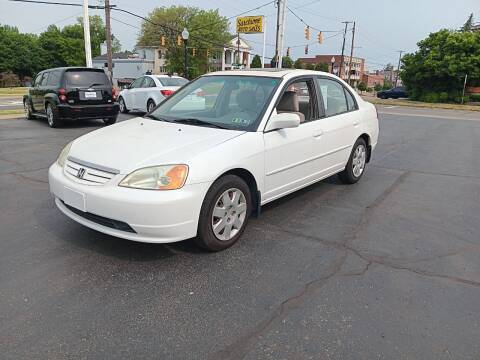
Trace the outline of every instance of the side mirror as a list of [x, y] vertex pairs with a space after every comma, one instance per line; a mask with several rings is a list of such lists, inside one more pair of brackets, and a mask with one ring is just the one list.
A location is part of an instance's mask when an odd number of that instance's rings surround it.
[[299, 114], [288, 112], [283, 113], [278, 113], [271, 116], [267, 124], [265, 131], [270, 131], [279, 129], [290, 128], [294, 128], [299, 126], [301, 121]]

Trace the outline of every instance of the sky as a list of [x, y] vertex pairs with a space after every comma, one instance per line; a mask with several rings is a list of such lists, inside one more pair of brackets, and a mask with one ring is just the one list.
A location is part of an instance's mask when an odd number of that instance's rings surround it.
[[[304, 54], [305, 43], [315, 41], [318, 32], [312, 29], [310, 41], [304, 39], [305, 25], [289, 11], [286, 19], [285, 42], [284, 48], [291, 47], [291, 58], [325, 54], [341, 54], [343, 37], [341, 32], [344, 26], [341, 21], [356, 21], [356, 29], [354, 55], [365, 58], [368, 70], [382, 69], [388, 63], [397, 64], [399, 55], [398, 51], [411, 52], [415, 51], [417, 41], [442, 28], [457, 29], [464, 24], [470, 13], [474, 14], [476, 21], [480, 22], [480, 0], [345, 0], [341, 1], [311, 0], [287, 0], [287, 6], [300, 18], [312, 27], [326, 31], [334, 31], [324, 33], [324, 44], [314, 44], [309, 47], [309, 55]], [[77, 17], [81, 16], [82, 8], [76, 7], [20, 3], [0, 0], [0, 23], [16, 26], [23, 32], [41, 33], [52, 23], [62, 27], [75, 22]], [[188, 2], [171, 0], [111, 0], [111, 4], [144, 16], [159, 6], [182, 5], [193, 6], [206, 9], [218, 9], [221, 15], [231, 17], [267, 3], [267, 0], [254, 2], [247, 0], [189, 0]], [[112, 16], [112, 31], [122, 44], [123, 49], [132, 50], [136, 44], [141, 20], [126, 14], [113, 11]], [[266, 37], [267, 46], [266, 55], [273, 56], [275, 39], [276, 9], [273, 3], [245, 15], [266, 15], [267, 28]], [[262, 54], [263, 34], [243, 36], [252, 45], [254, 53]], [[345, 49], [346, 53], [350, 54], [351, 36], [352, 32], [348, 30]], [[104, 15], [104, 10], [90, 10], [90, 14]], [[82, 0], [55, 0], [59, 2], [82, 3]], [[102, 0], [89, 0], [89, 4], [94, 5], [102, 4]], [[233, 34], [235, 21], [231, 19], [231, 30]]]

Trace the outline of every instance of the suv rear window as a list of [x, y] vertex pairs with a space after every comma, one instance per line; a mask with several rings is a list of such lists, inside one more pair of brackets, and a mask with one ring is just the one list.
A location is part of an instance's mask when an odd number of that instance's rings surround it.
[[163, 86], [182, 86], [189, 82], [187, 80], [183, 78], [178, 78], [162, 77], [158, 77], [158, 79]]
[[76, 71], [66, 71], [65, 76], [67, 85], [75, 87], [87, 87], [103, 85], [109, 85], [110, 83], [108, 78], [103, 71], [85, 71], [80, 70]]

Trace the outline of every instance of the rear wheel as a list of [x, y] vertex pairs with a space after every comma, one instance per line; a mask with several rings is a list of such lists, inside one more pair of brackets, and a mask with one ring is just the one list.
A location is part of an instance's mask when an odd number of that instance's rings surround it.
[[55, 128], [61, 125], [61, 121], [59, 116], [58, 111], [51, 103], [48, 103], [46, 107], [46, 113], [48, 125], [52, 128]]
[[156, 105], [154, 101], [150, 99], [149, 101], [148, 99], [147, 106], [147, 112], [151, 112], [155, 107]]
[[114, 124], [117, 120], [117, 119], [116, 115], [115, 117], [104, 118], [103, 120], [105, 125], [110, 125]]
[[251, 210], [251, 196], [249, 188], [245, 181], [239, 177], [234, 175], [227, 175], [217, 180], [212, 186], [205, 197], [200, 214], [198, 229], [198, 235], [194, 241], [201, 247], [210, 251], [218, 251], [223, 250], [233, 245], [241, 236], [246, 226]]
[[121, 96], [119, 99], [119, 104], [120, 112], [123, 113], [128, 113], [129, 111], [126, 106], [124, 99]]
[[342, 182], [348, 184], [353, 184], [359, 181], [363, 174], [366, 165], [367, 155], [367, 146], [365, 141], [363, 138], [359, 138], [356, 142], [353, 148], [348, 162], [345, 169], [340, 173], [339, 172], [339, 177]]
[[33, 117], [32, 112], [30, 101], [29, 100], [25, 100], [24, 103], [24, 108], [25, 118], [29, 120], [34, 119], [34, 115]]

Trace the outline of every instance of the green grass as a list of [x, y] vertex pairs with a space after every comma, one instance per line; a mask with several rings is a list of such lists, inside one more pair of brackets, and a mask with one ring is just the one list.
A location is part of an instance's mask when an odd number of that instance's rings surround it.
[[27, 87], [13, 87], [11, 88], [0, 88], [0, 96], [3, 97], [19, 97], [24, 95], [27, 93], [28, 89]]
[[0, 116], [15, 115], [22, 115], [23, 117], [24, 112], [22, 108], [18, 109], [0, 109]]

